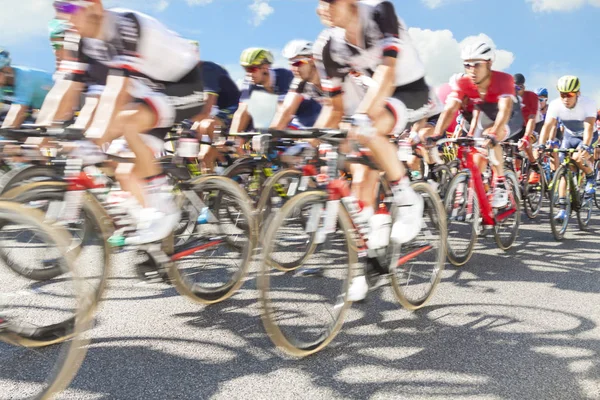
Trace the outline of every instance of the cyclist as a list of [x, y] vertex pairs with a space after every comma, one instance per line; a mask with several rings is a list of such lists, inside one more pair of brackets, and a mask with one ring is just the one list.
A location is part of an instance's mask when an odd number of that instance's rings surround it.
[[[204, 94], [197, 50], [188, 42], [153, 18], [139, 12], [121, 9], [105, 9], [101, 0], [72, 0], [54, 2], [58, 17], [71, 23], [81, 40], [74, 45], [74, 58], [61, 62], [61, 69], [69, 74], [54, 84], [38, 120], [41, 125], [51, 125], [53, 121], [69, 119], [78, 95], [83, 88], [87, 74], [96, 63], [112, 67], [95, 114], [86, 135], [95, 141], [96, 145], [86, 142], [78, 149], [85, 163], [97, 163], [105, 154], [99, 149], [122, 135], [136, 158], [134, 167], [130, 172], [125, 189], [136, 198], [141, 207], [135, 214], [137, 229], [135, 235], [124, 239], [124, 243], [133, 245], [158, 241], [168, 236], [179, 221], [179, 212], [169, 191], [163, 191], [168, 181], [154, 158], [156, 152], [164, 149], [163, 137], [148, 135], [156, 128], [169, 128], [176, 122], [199, 114], [204, 104]], [[117, 173], [126, 174], [127, 168], [119, 165]]]
[[[346, 99], [341, 86], [353, 71], [370, 78], [371, 84], [352, 117], [353, 132], [361, 144], [367, 147], [390, 181], [395, 203], [399, 206], [397, 217], [392, 228], [391, 239], [398, 243], [407, 243], [418, 235], [422, 225], [423, 199], [412, 190], [405, 170], [398, 159], [396, 147], [390, 143], [388, 135], [402, 133], [408, 123], [419, 123], [418, 130], [435, 112], [430, 89], [425, 80], [425, 69], [403, 23], [396, 15], [393, 4], [389, 1], [321, 0], [319, 15], [332, 23], [335, 28], [325, 31], [314, 45], [314, 52], [324, 89], [334, 102]], [[351, 294], [351, 298], [361, 300], [366, 294], [366, 282], [361, 286], [356, 286], [356, 292]], [[360, 200], [373, 201], [365, 198]]]
[[475, 135], [481, 135], [489, 140], [495, 158], [498, 162], [494, 166], [497, 181], [495, 187], [492, 205], [495, 209], [505, 207], [508, 202], [508, 197], [505, 185], [502, 148], [498, 143], [511, 136], [511, 126], [516, 127], [513, 132], [519, 130], [522, 126], [522, 116], [520, 112], [512, 112], [516, 102], [514, 80], [511, 75], [491, 69], [495, 58], [495, 52], [491, 45], [482, 40], [473, 42], [464, 46], [461, 52], [461, 58], [463, 59], [466, 76], [458, 79], [455, 84], [453, 93], [449, 96], [445, 110], [442, 114], [436, 127], [436, 136], [442, 135], [450, 124], [455, 113], [462, 105], [465, 96], [472, 100], [479, 112]]
[[248, 48], [242, 52], [240, 59], [240, 63], [246, 72], [246, 77], [242, 86], [239, 106], [233, 117], [233, 121], [231, 125], [230, 132], [242, 132], [252, 128], [252, 117], [248, 111], [248, 103], [254, 91], [262, 91], [277, 95], [280, 103], [284, 101], [285, 97], [289, 90], [293, 77], [293, 73], [289, 70], [281, 68], [271, 68], [274, 61], [273, 55], [269, 50], [261, 48]]
[[[536, 122], [538, 117], [539, 101], [536, 93], [526, 90], [525, 81], [525, 77], [519, 73], [513, 76], [515, 83], [515, 90], [518, 97], [521, 108], [524, 123], [521, 138], [515, 137], [514, 140], [519, 139], [519, 149], [524, 150], [532, 167], [532, 172], [528, 178], [530, 184], [534, 184], [539, 182], [538, 166], [537, 161], [533, 154], [531, 143], [536, 140], [535, 133]], [[520, 170], [520, 159], [516, 159], [516, 168]]]
[[290, 89], [285, 98], [282, 106], [272, 122], [271, 127], [278, 129], [284, 129], [290, 125], [297, 128], [308, 127], [315, 125], [322, 108], [321, 104], [324, 97], [319, 76], [312, 55], [312, 43], [305, 40], [293, 40], [287, 44], [282, 53], [283, 56], [289, 60], [294, 79], [290, 85]]
[[48, 26], [51, 45], [55, 56], [56, 62], [56, 70], [58, 70], [61, 62], [64, 57], [64, 42], [65, 34], [68, 28], [68, 24], [63, 20], [58, 19], [54, 19], [50, 21]]
[[2, 128], [18, 128], [32, 112], [41, 108], [45, 98], [53, 84], [52, 75], [44, 71], [30, 68], [15, 66], [11, 66], [11, 59], [8, 51], [0, 49], [0, 97], [0, 103], [11, 104], [2, 124]]
[[[548, 108], [544, 125], [541, 132], [538, 147], [544, 148], [544, 144], [549, 138], [559, 118], [564, 126], [564, 135], [560, 149], [580, 149], [573, 157], [579, 167], [586, 175], [585, 195], [591, 195], [595, 194], [595, 183], [593, 169], [588, 165], [587, 161], [593, 150], [591, 146], [597, 139], [597, 135], [594, 131], [597, 112], [596, 102], [590, 98], [581, 95], [580, 90], [581, 84], [578, 77], [567, 75], [558, 79], [557, 88], [560, 94], [560, 98], [552, 101]], [[558, 202], [560, 210], [553, 218], [560, 220], [566, 219], [566, 182], [561, 181], [559, 187], [559, 197]]]

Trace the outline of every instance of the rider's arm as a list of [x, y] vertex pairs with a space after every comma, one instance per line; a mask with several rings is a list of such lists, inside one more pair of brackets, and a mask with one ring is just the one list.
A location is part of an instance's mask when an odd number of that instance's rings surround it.
[[218, 94], [208, 92], [206, 97], [206, 101], [204, 105], [201, 113], [196, 115], [192, 119], [193, 121], [198, 122], [202, 121], [210, 117], [213, 107], [217, 105], [218, 98]]
[[[504, 130], [511, 116], [513, 105], [513, 98], [509, 96], [499, 98], [498, 103], [498, 113], [494, 124], [492, 128], [492, 131], [497, 134], [501, 129]], [[502, 137], [498, 139], [503, 139]]]
[[543, 126], [540, 135], [538, 145], [544, 145], [548, 140], [552, 139], [551, 134], [556, 132], [557, 123], [557, 119], [550, 117], [547, 115]]
[[584, 122], [584, 126], [583, 143], [587, 146], [591, 146], [593, 138], [593, 135], [595, 127], [595, 119], [596, 121], [595, 115], [594, 117], [590, 117], [586, 118]]
[[341, 94], [330, 98], [326, 100], [321, 112], [315, 124], [315, 128], [329, 128], [334, 129], [338, 127], [342, 120], [344, 116], [343, 98]]
[[270, 127], [275, 129], [282, 130], [286, 128], [289, 124], [293, 118], [301, 104], [304, 99], [302, 95], [293, 90], [288, 92], [285, 98], [281, 107], [279, 107], [277, 112], [272, 122]]
[[534, 93], [530, 92], [526, 92], [527, 99], [524, 99], [525, 105], [523, 112], [526, 125], [525, 126], [525, 133], [524, 135], [526, 138], [531, 136], [535, 128], [538, 114], [539, 103], [538, 96]]
[[472, 119], [470, 122], [470, 128], [468, 134], [468, 136], [473, 137], [475, 134], [477, 127], [478, 122], [479, 124], [479, 119], [481, 112], [482, 111], [478, 109], [474, 109]]
[[434, 133], [434, 137], [439, 137], [443, 136], [455, 117], [456, 113], [461, 107], [461, 103], [459, 100], [453, 99], [450, 96], [445, 109], [440, 116], [436, 125]]
[[231, 133], [235, 133], [244, 132], [247, 128], [251, 120], [251, 117], [248, 111], [248, 104], [244, 102], [240, 103], [238, 108], [234, 114], [231, 125], [230, 130]]
[[2, 124], [1, 128], [16, 128], [20, 126], [26, 118], [28, 107], [24, 105], [16, 104], [12, 104]]
[[79, 106], [81, 93], [84, 88], [84, 83], [75, 81], [68, 79], [61, 79], [56, 82], [53, 87], [47, 95], [44, 101], [35, 124], [47, 126], [52, 125], [53, 121], [69, 120], [72, 116], [74, 112]]
[[129, 78], [121, 71], [114, 71], [107, 77], [106, 86], [100, 98], [92, 123], [86, 133], [86, 137], [93, 139], [98, 139], [105, 137], [108, 142], [113, 139], [106, 137], [117, 113], [121, 109], [132, 99], [128, 92], [128, 88]]

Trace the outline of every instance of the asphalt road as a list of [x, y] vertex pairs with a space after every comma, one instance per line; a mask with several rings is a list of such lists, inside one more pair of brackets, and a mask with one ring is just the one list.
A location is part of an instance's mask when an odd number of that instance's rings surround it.
[[[242, 289], [227, 301], [213, 306], [204, 306], [192, 303], [166, 284], [147, 285], [138, 281], [132, 268], [130, 253], [115, 256], [113, 274], [93, 332], [93, 340], [83, 365], [71, 386], [60, 398], [67, 399], [360, 399], [600, 399], [600, 218], [593, 219], [590, 232], [580, 233], [574, 220], [564, 242], [558, 243], [552, 238], [546, 214], [536, 222], [527, 221], [525, 215], [517, 244], [507, 252], [499, 250], [492, 238], [481, 239], [470, 262], [460, 270], [447, 265], [443, 280], [431, 302], [418, 312], [409, 312], [400, 307], [387, 286], [372, 292], [366, 302], [354, 305], [341, 332], [330, 346], [320, 353], [301, 360], [290, 358], [274, 348], [262, 326], [255, 287], [256, 265]], [[0, 390], [0, 399], [17, 398], [18, 394]]]

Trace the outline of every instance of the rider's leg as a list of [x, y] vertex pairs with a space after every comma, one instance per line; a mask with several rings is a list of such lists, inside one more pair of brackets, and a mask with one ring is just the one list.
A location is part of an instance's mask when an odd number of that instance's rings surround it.
[[[494, 194], [492, 204], [493, 208], [503, 208], [508, 202], [508, 196], [505, 185], [504, 167], [503, 162], [504, 160], [502, 147], [499, 143], [509, 136], [508, 126], [496, 132], [496, 136], [498, 143], [494, 147], [490, 149], [490, 156], [489, 158], [495, 173], [496, 179], [494, 186]], [[484, 130], [484, 137], [492, 129], [488, 128]]]

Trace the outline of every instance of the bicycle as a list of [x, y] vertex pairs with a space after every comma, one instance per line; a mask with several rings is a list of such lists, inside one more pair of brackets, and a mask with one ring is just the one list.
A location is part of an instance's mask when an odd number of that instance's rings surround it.
[[[472, 256], [477, 239], [480, 233], [480, 219], [483, 224], [483, 229], [494, 228], [494, 240], [500, 249], [507, 250], [513, 245], [518, 233], [520, 218], [520, 201], [519, 185], [516, 175], [510, 170], [505, 171], [505, 183], [508, 194], [508, 205], [501, 209], [493, 209], [491, 203], [492, 194], [488, 194], [481, 174], [474, 160], [474, 156], [477, 152], [475, 144], [486, 140], [467, 137], [444, 140], [458, 144], [458, 157], [461, 162], [461, 171], [454, 177], [450, 183], [444, 205], [448, 218], [448, 241], [447, 245], [448, 259], [454, 266], [464, 266]], [[459, 233], [455, 225], [461, 226], [461, 223], [471, 228], [469, 233], [463, 234]], [[492, 163], [497, 162], [494, 158], [490, 157]], [[507, 225], [506, 233], [502, 228]], [[465, 247], [461, 251], [460, 247]]]
[[[446, 217], [438, 195], [429, 184], [418, 182], [411, 185], [424, 199], [424, 226], [417, 238], [403, 245], [391, 243], [377, 249], [367, 247], [370, 239], [367, 234], [367, 222], [359, 219], [357, 200], [351, 196], [347, 180], [338, 176], [338, 154], [335, 148], [327, 154], [327, 174], [319, 177], [319, 187], [298, 194], [292, 198], [275, 214], [271, 216], [262, 243], [262, 265], [259, 280], [260, 299], [262, 307], [261, 317], [266, 330], [273, 342], [289, 354], [302, 357], [320, 351], [330, 343], [340, 330], [350, 304], [347, 298], [351, 279], [358, 270], [363, 269], [365, 274], [373, 272], [360, 265], [375, 266], [380, 272], [388, 277], [397, 300], [408, 309], [413, 310], [423, 307], [432, 296], [441, 276], [445, 264]], [[278, 233], [284, 236], [283, 253], [287, 252], [314, 235], [313, 246], [306, 251], [310, 253], [309, 265], [320, 265], [323, 273], [319, 276], [305, 276], [294, 274], [294, 270], [281, 270], [270, 261], [278, 251]], [[379, 213], [395, 215], [396, 208], [388, 182], [382, 177], [383, 187], [376, 192], [382, 194], [377, 200]], [[306, 295], [311, 301], [303, 301], [300, 306], [290, 305], [296, 297], [296, 291]], [[343, 139], [322, 136], [321, 140], [338, 145]], [[333, 135], [345, 135], [344, 131], [322, 130]], [[280, 319], [280, 314], [290, 311], [291, 317]], [[317, 292], [313, 295], [307, 294], [308, 286]], [[296, 329], [291, 325], [297, 321], [301, 325]], [[285, 290], [275, 288], [283, 281], [282, 286]], [[319, 315], [306, 316], [313, 311]], [[297, 223], [303, 218], [307, 223]], [[300, 278], [288, 282], [293, 277]], [[371, 261], [367, 263], [367, 254]], [[283, 304], [279, 308], [279, 299]]]
[[[553, 235], [556, 240], [562, 240], [567, 229], [571, 212], [576, 211], [579, 229], [583, 231], [587, 229], [591, 220], [593, 205], [592, 206], [593, 198], [584, 194], [585, 184], [585, 175], [572, 158], [572, 154], [578, 151], [578, 149], [549, 149], [545, 151], [548, 152], [564, 154], [565, 156], [560, 166], [554, 175], [549, 195], [550, 199], [550, 222]], [[556, 213], [562, 207], [559, 203], [559, 187], [562, 179], [566, 183], [566, 195], [564, 207], [566, 211], [566, 216], [560, 224], [555, 217]]]
[[63, 228], [46, 224], [44, 213], [17, 203], [0, 201], [0, 220], [4, 228], [0, 236], [0, 245], [9, 255], [4, 264], [10, 263], [14, 254], [20, 257], [26, 252], [29, 265], [40, 264], [41, 269], [49, 261], [62, 272], [60, 278], [46, 280], [43, 285], [25, 276], [13, 273], [12, 268], [1, 268], [0, 307], [0, 363], [4, 366], [0, 386], [0, 393], [11, 398], [15, 395], [38, 399], [49, 399], [66, 388], [75, 376], [85, 357], [90, 338], [86, 333], [91, 327], [92, 320], [90, 310], [94, 308], [94, 299], [89, 297], [72, 257], [67, 250], [71, 239], [69, 234]]

